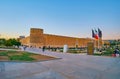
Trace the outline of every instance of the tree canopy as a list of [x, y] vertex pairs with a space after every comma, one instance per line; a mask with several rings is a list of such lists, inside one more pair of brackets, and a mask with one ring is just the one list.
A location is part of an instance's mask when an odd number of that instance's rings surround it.
[[22, 44], [16, 39], [9, 39], [7, 40], [3, 38], [1, 38], [0, 41], [0, 45], [9, 46], [18, 46], [18, 47]]

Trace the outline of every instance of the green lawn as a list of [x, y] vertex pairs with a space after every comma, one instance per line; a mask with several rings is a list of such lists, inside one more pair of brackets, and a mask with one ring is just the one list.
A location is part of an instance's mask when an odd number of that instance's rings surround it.
[[8, 53], [4, 51], [2, 52], [0, 52], [0, 56], [8, 56]]
[[26, 61], [32, 61], [36, 59], [33, 58], [29, 56], [35, 55], [37, 54], [32, 54], [27, 52], [23, 52], [13, 51], [0, 51], [0, 56], [4, 56], [8, 57], [9, 60], [13, 60]]
[[51, 57], [38, 54], [35, 54], [23, 51], [4, 51], [0, 50], [0, 60], [13, 61], [38, 61], [43, 60], [56, 59], [53, 57]]

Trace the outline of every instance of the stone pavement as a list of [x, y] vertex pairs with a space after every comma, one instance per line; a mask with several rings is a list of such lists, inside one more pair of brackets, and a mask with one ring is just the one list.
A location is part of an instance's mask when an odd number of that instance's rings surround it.
[[53, 56], [61, 59], [47, 61], [41, 62], [34, 62], [30, 63], [20, 62], [0, 62], [0, 79], [120, 79], [120, 58], [100, 57], [96, 56], [90, 56], [83, 54], [75, 54], [65, 53], [51, 52], [47, 51], [43, 52], [42, 51], [41, 49], [37, 49], [33, 48], [34, 49], [28, 48], [25, 50], [28, 51], [45, 55]]

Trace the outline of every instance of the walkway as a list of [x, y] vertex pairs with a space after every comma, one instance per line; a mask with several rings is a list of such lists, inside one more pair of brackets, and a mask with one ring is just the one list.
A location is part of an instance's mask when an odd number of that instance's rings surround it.
[[26, 51], [28, 51], [45, 55], [53, 56], [59, 58], [63, 58], [61, 59], [53, 60], [41, 62], [27, 63], [9, 62], [0, 62], [0, 79], [120, 79], [120, 58], [101, 57], [95, 56], [90, 56], [83, 54], [82, 55], [80, 54], [61, 53], [59, 53], [46, 51], [44, 52], [43, 53], [41, 49], [35, 49], [27, 48]]

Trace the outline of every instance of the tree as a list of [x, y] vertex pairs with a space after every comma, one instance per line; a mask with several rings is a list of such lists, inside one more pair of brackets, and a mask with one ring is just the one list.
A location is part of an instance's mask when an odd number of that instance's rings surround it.
[[0, 45], [5, 45], [6, 41], [6, 39], [2, 38], [0, 40]]
[[5, 45], [8, 46], [14, 46], [14, 45], [19, 47], [21, 44], [18, 40], [14, 39], [9, 39], [7, 40]]
[[5, 44], [5, 46], [13, 46], [11, 42], [11, 40], [7, 40]]
[[15, 44], [15, 45], [18, 47], [18, 49], [21, 44], [18, 40]]
[[5, 38], [0, 38], [0, 45], [3, 46], [16, 46], [18, 47], [22, 44], [18, 41], [20, 40], [14, 39], [10, 39], [6, 40]]

